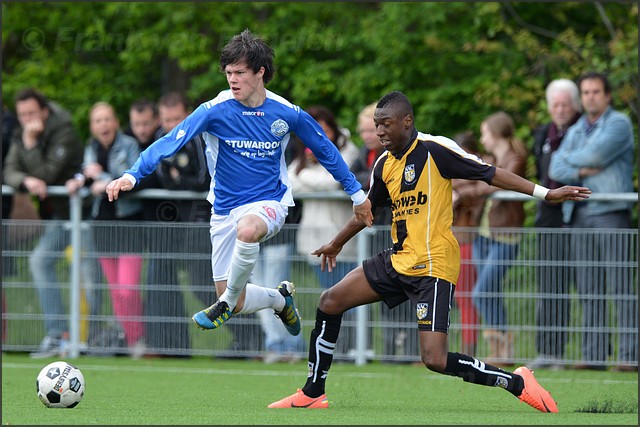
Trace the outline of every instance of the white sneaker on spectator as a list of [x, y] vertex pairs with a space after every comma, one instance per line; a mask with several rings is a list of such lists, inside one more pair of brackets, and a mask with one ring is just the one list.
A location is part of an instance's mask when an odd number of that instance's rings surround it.
[[142, 358], [145, 354], [147, 349], [146, 344], [143, 339], [139, 339], [130, 349], [130, 355], [132, 359], [138, 359]]
[[42, 341], [38, 350], [35, 352], [30, 353], [30, 358], [37, 359], [52, 357], [57, 356], [63, 356], [68, 345], [67, 341], [60, 338], [49, 336], [45, 336]]

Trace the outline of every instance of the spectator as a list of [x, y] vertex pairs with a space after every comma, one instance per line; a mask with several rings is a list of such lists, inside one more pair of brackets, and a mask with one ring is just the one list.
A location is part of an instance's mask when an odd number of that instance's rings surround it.
[[[503, 228], [519, 228], [523, 226], [524, 220], [523, 201], [505, 201], [488, 199], [482, 212], [478, 234], [473, 241], [473, 259], [477, 272], [477, 277], [472, 296], [474, 304], [484, 323], [483, 337], [488, 342], [490, 351], [487, 361], [498, 366], [513, 363], [514, 348], [512, 335], [508, 328], [506, 310], [502, 294], [503, 290], [503, 282], [511, 263], [518, 255], [520, 234], [516, 231], [507, 230]], [[525, 175], [527, 151], [522, 142], [515, 137], [515, 128], [513, 120], [504, 112], [497, 112], [487, 117], [481, 124], [481, 142], [486, 152], [491, 155], [490, 163], [521, 177]], [[499, 189], [482, 183], [472, 195], [488, 196]]]
[[[344, 248], [344, 261], [339, 261], [332, 272], [321, 272], [319, 258], [310, 254], [318, 243], [328, 234], [337, 232], [352, 215], [352, 205], [349, 200], [305, 199], [303, 205], [297, 239], [297, 251], [306, 258], [307, 263], [313, 268], [323, 289], [329, 288], [357, 265], [357, 247], [354, 241]], [[340, 189], [340, 183], [334, 180], [331, 174], [320, 164], [311, 150], [305, 149], [298, 158], [293, 161], [288, 168], [288, 172], [293, 194], [323, 192]], [[333, 113], [324, 106], [311, 106], [307, 111], [315, 119], [331, 142], [336, 146], [345, 163], [349, 166], [355, 161], [358, 155], [358, 149], [351, 140], [349, 130], [339, 127]], [[347, 354], [350, 349], [355, 348], [355, 326], [346, 328], [339, 352]], [[347, 314], [349, 321], [355, 321], [355, 310]]]
[[[351, 166], [351, 170], [363, 187], [363, 191], [368, 191], [370, 183], [371, 171], [376, 160], [385, 150], [376, 134], [375, 125], [373, 119], [373, 114], [375, 110], [375, 102], [363, 108], [358, 115], [357, 123], [357, 131], [364, 144], [360, 149], [358, 157]], [[378, 223], [390, 224], [390, 218], [377, 219], [374, 214], [374, 222], [383, 221]]]
[[[570, 265], [569, 250], [569, 237], [564, 233], [539, 231], [537, 236], [536, 257], [538, 261], [536, 268], [538, 297], [536, 301], [536, 350], [539, 356], [532, 363], [531, 368], [561, 368], [568, 336], [567, 329], [569, 325], [571, 300], [569, 298], [573, 269]], [[548, 188], [559, 188], [562, 184], [549, 178], [549, 165], [552, 154], [558, 150], [567, 131], [578, 119], [581, 111], [579, 89], [573, 81], [566, 79], [558, 79], [550, 82], [546, 89], [547, 107], [551, 118], [550, 122], [535, 129], [533, 133], [534, 139], [534, 150], [536, 165], [536, 177], [541, 184]], [[534, 226], [540, 228], [563, 228], [562, 203], [554, 204], [539, 200], [537, 204], [537, 209]]]
[[[357, 131], [364, 144], [360, 149], [358, 157], [351, 167], [353, 172], [365, 191], [369, 190], [371, 175], [375, 162], [385, 150], [376, 133], [376, 129], [373, 117], [376, 104], [375, 102], [364, 107], [359, 113]], [[383, 349], [383, 354], [391, 358], [395, 362], [408, 362], [411, 356], [417, 356], [419, 352], [417, 341], [414, 336], [406, 333], [406, 327], [388, 327], [382, 329]], [[392, 242], [387, 228], [391, 225], [391, 211], [387, 206], [374, 214], [374, 224], [376, 231], [371, 240], [370, 255], [381, 249], [391, 247]], [[380, 314], [383, 321], [389, 324], [406, 323], [413, 323], [416, 314], [409, 303], [404, 303], [396, 310], [392, 310], [384, 304], [380, 303]]]
[[161, 134], [162, 130], [159, 119], [157, 106], [151, 101], [145, 98], [141, 98], [132, 103], [129, 112], [129, 125], [125, 131], [125, 134], [133, 137], [138, 141], [141, 151], [145, 149]]
[[[188, 356], [186, 350], [190, 348], [188, 324], [181, 321], [185, 314], [185, 303], [178, 279], [178, 271], [184, 269], [191, 285], [195, 289], [195, 293], [204, 304], [213, 299], [210, 260], [211, 244], [208, 233], [208, 223], [211, 207], [207, 200], [163, 200], [156, 208], [154, 221], [188, 223], [182, 228], [167, 226], [153, 227], [149, 237], [154, 253], [149, 264], [147, 291], [145, 297], [145, 314], [148, 318], [146, 341], [147, 347], [164, 350], [175, 356]], [[210, 177], [206, 163], [204, 139], [198, 134], [188, 142], [174, 155], [162, 160], [155, 172], [159, 188], [170, 190], [183, 190], [203, 192], [209, 189]], [[173, 130], [190, 112], [186, 98], [180, 92], [169, 92], [161, 97], [157, 106], [161, 131], [156, 137], [160, 137]], [[178, 262], [175, 254], [188, 254], [196, 258]]]
[[[576, 281], [582, 309], [582, 362], [578, 367], [592, 369], [604, 369], [612, 345], [611, 334], [606, 329], [609, 317], [607, 293], [614, 296], [613, 302], [616, 308], [618, 333], [617, 370], [638, 370], [637, 341], [637, 279], [633, 277], [630, 255], [634, 249], [613, 230], [631, 228], [631, 202], [605, 201], [592, 201], [584, 206], [565, 203], [562, 208], [564, 222], [576, 229], [611, 229], [610, 233], [590, 233], [586, 230], [577, 230], [572, 236], [571, 252], [575, 261], [582, 263], [576, 270]], [[556, 181], [589, 185], [594, 193], [614, 194], [633, 191], [634, 138], [632, 125], [628, 116], [611, 107], [611, 87], [605, 74], [590, 72], [580, 77], [578, 83], [584, 114], [567, 132], [560, 147], [551, 157], [549, 176]]]
[[[124, 222], [142, 220], [142, 202], [136, 199], [122, 198], [116, 204], [109, 203], [105, 193], [105, 188], [113, 176], [120, 174], [133, 163], [139, 154], [137, 141], [119, 130], [119, 121], [112, 106], [105, 102], [97, 102], [90, 109], [90, 128], [92, 136], [85, 149], [84, 160], [81, 174], [76, 175], [72, 181], [66, 183], [67, 189], [73, 192], [84, 186], [88, 186], [93, 197], [92, 210], [96, 240], [96, 250], [103, 255], [98, 258], [108, 284], [114, 314], [122, 328], [131, 355], [135, 358], [142, 356], [144, 352], [144, 324], [140, 319], [143, 313], [140, 285], [142, 268], [141, 245]], [[121, 223], [117, 225], [113, 221]]]
[[275, 74], [274, 51], [265, 41], [245, 30], [232, 38], [223, 48], [220, 59], [220, 70], [225, 73], [229, 87], [213, 99], [202, 104], [172, 131], [152, 144], [123, 176], [111, 182], [106, 189], [110, 201], [117, 200], [121, 192], [131, 191], [141, 178], [154, 171], [162, 159], [171, 156], [195, 135], [203, 134], [207, 145], [207, 162], [212, 178], [208, 199], [213, 204], [211, 223], [213, 277], [219, 298], [214, 304], [194, 314], [192, 320], [202, 329], [211, 330], [220, 327], [236, 313], [250, 314], [270, 307], [282, 320], [290, 334], [297, 335], [301, 330], [301, 322], [293, 300], [294, 289], [289, 282], [278, 285], [278, 292], [246, 283], [258, 259], [261, 242], [269, 239], [280, 231], [293, 201], [283, 158], [291, 133], [296, 132], [322, 163], [343, 186], [354, 202], [353, 208], [358, 218], [371, 225], [370, 204], [360, 186], [335, 148], [308, 113], [265, 88]]
[[46, 99], [38, 90], [28, 88], [20, 91], [15, 98], [16, 112], [19, 124], [13, 134], [4, 170], [4, 182], [18, 192], [25, 192], [37, 197], [39, 204], [39, 215], [45, 221], [44, 231], [29, 258], [29, 266], [38, 295], [39, 302], [44, 317], [45, 335], [37, 352], [32, 353], [32, 357], [50, 357], [64, 353], [68, 334], [65, 305], [62, 300], [61, 287], [57, 272], [56, 265], [69, 241], [69, 234], [58, 220], [69, 220], [69, 200], [65, 197], [55, 197], [48, 194], [47, 187], [53, 185], [64, 185], [67, 180], [71, 178], [82, 162], [82, 145], [73, 126], [70, 114], [55, 103]]
[[[459, 308], [462, 340], [462, 349], [463, 353], [474, 356], [476, 352], [478, 329], [478, 315], [472, 300], [472, 294], [477, 276], [475, 267], [473, 263], [473, 242], [477, 235], [476, 230], [479, 224], [485, 201], [484, 197], [475, 195], [479, 181], [460, 179], [452, 179], [454, 216], [453, 223], [453, 231], [460, 248], [460, 271], [456, 285], [455, 300]], [[477, 140], [472, 131], [468, 130], [454, 136], [453, 140], [467, 152], [481, 158]]]
[[[170, 288], [176, 285], [178, 281], [174, 260], [163, 256], [165, 242], [160, 234], [167, 231], [166, 227], [152, 223], [166, 221], [174, 222], [177, 214], [174, 209], [164, 210], [160, 207], [171, 205], [174, 201], [170, 200], [151, 198], [145, 198], [141, 200], [143, 207], [142, 221], [151, 222], [140, 229], [140, 239], [147, 254], [148, 260], [146, 267], [146, 286], [145, 299], [143, 303], [145, 315], [149, 316], [154, 310], [149, 307], [149, 298], [157, 293], [156, 288]], [[144, 97], [132, 102], [129, 112], [129, 124], [124, 134], [134, 137], [137, 141], [140, 152], [144, 151], [158, 138], [163, 134], [160, 122], [157, 105]], [[145, 356], [151, 357], [154, 351], [155, 346], [162, 345], [157, 342], [145, 342], [152, 337], [158, 337], [157, 327], [167, 326], [154, 317], [146, 326], [144, 349]], [[147, 189], [158, 189], [162, 187], [156, 170], [141, 180], [135, 191], [139, 191]], [[186, 342], [188, 337], [181, 335], [173, 339]], [[170, 323], [175, 327], [180, 327], [174, 322]], [[157, 326], [156, 322], [162, 324]]]
[[[296, 225], [296, 227], [285, 227], [276, 237], [265, 242], [253, 272], [251, 280], [254, 283], [260, 283], [265, 287], [274, 288], [282, 282], [291, 279], [292, 256], [296, 253], [295, 243], [302, 210], [302, 200], [296, 200], [295, 205], [290, 208], [284, 224]], [[265, 309], [257, 312], [264, 336], [264, 348], [266, 352], [263, 361], [268, 364], [280, 362], [294, 363], [300, 359], [299, 352], [305, 351], [303, 335], [290, 335], [280, 320], [271, 311]], [[293, 135], [285, 151], [285, 162], [288, 166], [305, 149], [302, 142], [297, 136]]]

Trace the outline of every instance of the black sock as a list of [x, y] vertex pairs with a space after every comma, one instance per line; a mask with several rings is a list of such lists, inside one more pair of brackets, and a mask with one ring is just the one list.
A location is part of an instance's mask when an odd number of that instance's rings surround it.
[[[333, 358], [333, 354], [339, 333], [341, 324], [342, 314], [338, 315], [329, 315], [323, 312], [318, 307], [317, 312], [315, 326], [310, 337], [308, 364], [309, 369], [308, 376], [306, 383], [302, 390], [309, 397], [318, 397], [325, 393], [325, 383]], [[318, 360], [315, 359], [318, 354]]]
[[445, 374], [453, 376], [461, 377], [463, 381], [486, 386], [500, 387], [505, 389], [516, 396], [520, 395], [524, 387], [524, 382], [521, 376], [503, 370], [499, 368], [482, 362], [465, 354], [449, 352], [447, 359], [447, 365], [445, 370]]

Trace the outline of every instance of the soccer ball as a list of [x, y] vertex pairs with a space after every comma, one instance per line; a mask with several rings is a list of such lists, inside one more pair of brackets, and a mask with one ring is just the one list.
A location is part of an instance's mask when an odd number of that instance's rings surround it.
[[80, 402], [84, 394], [85, 386], [85, 381], [82, 372], [76, 367], [64, 361], [56, 361], [42, 368], [36, 379], [37, 395], [44, 405], [50, 408], [73, 408]]

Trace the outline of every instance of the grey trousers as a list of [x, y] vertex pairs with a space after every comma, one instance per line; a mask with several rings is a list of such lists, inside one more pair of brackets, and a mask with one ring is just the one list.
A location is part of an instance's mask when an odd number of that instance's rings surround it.
[[[630, 211], [617, 211], [599, 215], [588, 215], [585, 206], [574, 211], [571, 227], [575, 229], [586, 229], [581, 231], [574, 230], [571, 246], [572, 257], [575, 261], [577, 287], [582, 310], [582, 357], [586, 363], [597, 363], [606, 361], [613, 352], [613, 332], [617, 331], [617, 364], [638, 364], [637, 348], [638, 332], [637, 282], [636, 269], [630, 267], [631, 260], [636, 259], [637, 237], [615, 230], [631, 228]], [[615, 309], [617, 323], [615, 327], [609, 324], [611, 320], [609, 311]], [[610, 232], [597, 234], [588, 232], [590, 228], [610, 229]]]

